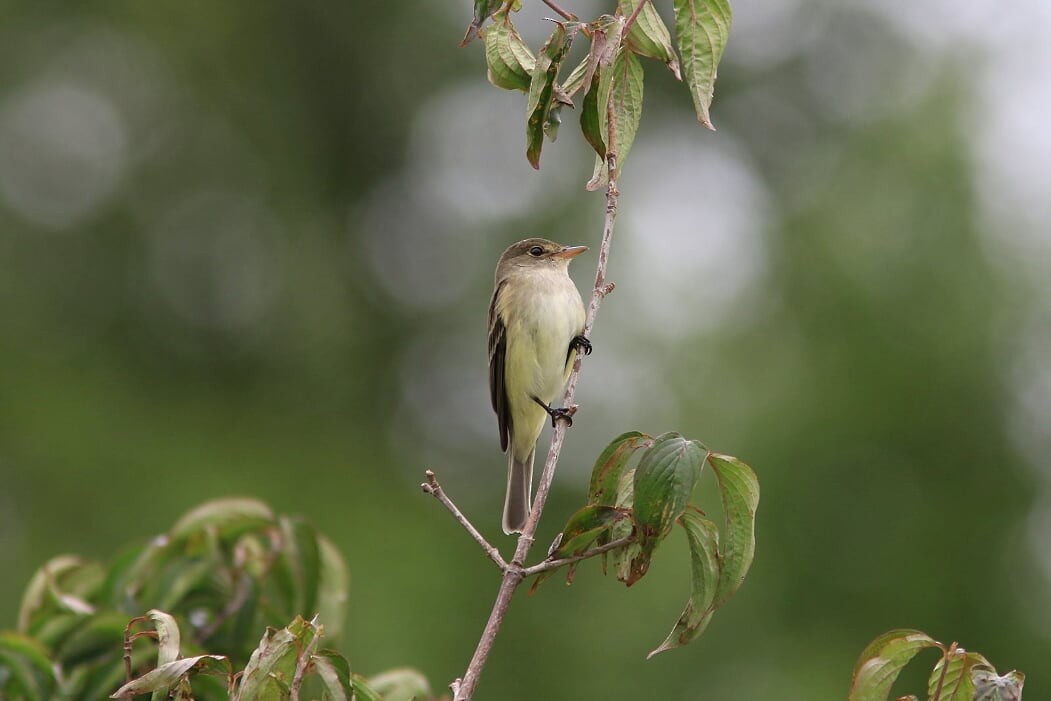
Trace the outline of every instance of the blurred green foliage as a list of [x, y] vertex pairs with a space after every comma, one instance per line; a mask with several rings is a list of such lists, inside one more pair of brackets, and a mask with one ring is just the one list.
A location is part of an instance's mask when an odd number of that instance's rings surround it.
[[[152, 698], [235, 700], [314, 698], [408, 701], [432, 698], [427, 679], [411, 668], [394, 668], [369, 680], [352, 669], [342, 653], [319, 644], [339, 645], [345, 617], [349, 576], [343, 559], [330, 542], [301, 518], [275, 515], [267, 505], [251, 498], [209, 500], [182, 516], [168, 532], [144, 544], [126, 547], [106, 564], [67, 555], [50, 559], [31, 579], [22, 598], [17, 631], [0, 631], [0, 695], [21, 700], [133, 698], [149, 692]], [[302, 611], [312, 612], [310, 621], [303, 619]]]
[[[264, 498], [280, 512], [304, 513], [344, 553], [354, 574], [343, 650], [366, 675], [401, 663], [419, 667], [438, 687], [463, 671], [498, 587], [491, 565], [416, 486], [427, 467], [495, 543], [504, 468], [485, 397], [484, 323], [492, 263], [507, 244], [531, 232], [581, 244], [598, 241], [602, 202], [582, 190], [591, 160], [562, 139], [545, 153], [542, 173], [527, 168], [518, 95], [501, 96], [485, 83], [481, 44], [455, 49], [471, 8], [409, 3], [143, 3], [102, 0], [84, 3], [8, 2], [0, 28], [0, 563], [0, 621], [14, 622], [21, 590], [39, 565], [64, 551], [102, 559], [118, 544], [162, 532], [176, 515], [216, 495]], [[757, 559], [742, 590], [699, 641], [646, 662], [645, 651], [679, 611], [690, 580], [686, 560], [664, 559], [630, 592], [581, 565], [574, 586], [515, 601], [481, 682], [485, 698], [842, 698], [858, 651], [880, 631], [905, 624], [980, 650], [998, 666], [1027, 670], [1030, 691], [1048, 687], [1047, 585], [1027, 530], [1040, 488], [1009, 427], [1011, 339], [1029, 288], [1003, 264], [979, 214], [978, 170], [963, 123], [977, 99], [967, 78], [977, 57], [936, 51], [861, 4], [802, 2], [764, 26], [760, 8], [739, 7], [721, 70], [715, 136], [696, 127], [692, 106], [666, 68], [646, 65], [648, 107], [622, 180], [621, 217], [609, 271], [618, 288], [602, 308], [578, 392], [581, 407], [539, 538], [547, 539], [581, 502], [593, 458], [616, 432], [675, 428], [748, 459], [764, 487]], [[753, 200], [751, 249], [717, 237]], [[528, 1], [518, 28], [533, 47], [548, 28]], [[740, 292], [727, 293], [743, 269], [757, 271]]]

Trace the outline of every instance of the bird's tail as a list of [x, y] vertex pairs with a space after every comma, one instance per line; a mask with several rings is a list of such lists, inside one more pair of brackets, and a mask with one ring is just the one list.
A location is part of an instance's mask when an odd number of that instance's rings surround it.
[[531, 509], [531, 492], [532, 476], [535, 448], [531, 450], [525, 461], [519, 461], [515, 458], [513, 446], [508, 449], [509, 459], [507, 489], [503, 514], [503, 529], [505, 534], [520, 533], [524, 527]]

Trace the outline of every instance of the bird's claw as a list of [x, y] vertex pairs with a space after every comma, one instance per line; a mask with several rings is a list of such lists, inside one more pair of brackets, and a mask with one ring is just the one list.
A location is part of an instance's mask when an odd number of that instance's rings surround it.
[[593, 350], [592, 344], [588, 338], [582, 335], [577, 335], [571, 340], [570, 347], [580, 353], [582, 353], [587, 356], [591, 354]]
[[568, 407], [553, 408], [533, 395], [532, 399], [547, 412], [551, 419], [553, 428], [555, 428], [559, 419], [566, 421], [567, 427], [571, 427], [573, 424], [572, 416], [576, 413], [578, 407], [575, 405]]
[[573, 423], [572, 415], [575, 413], [575, 407], [565, 408], [564, 406], [559, 408], [549, 409], [549, 414], [551, 418], [553, 428], [557, 427], [557, 422], [560, 418], [566, 422], [567, 427], [572, 427]]

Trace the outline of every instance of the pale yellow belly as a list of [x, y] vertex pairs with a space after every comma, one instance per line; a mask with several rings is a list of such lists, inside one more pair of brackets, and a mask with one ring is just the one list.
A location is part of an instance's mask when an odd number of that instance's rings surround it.
[[569, 282], [569, 287], [529, 295], [525, 304], [514, 305], [518, 315], [503, 315], [506, 324], [505, 387], [511, 415], [512, 433], [511, 442], [516, 458], [524, 460], [532, 449], [547, 418], [547, 414], [531, 397], [536, 397], [549, 406], [560, 398], [576, 354], [569, 351], [570, 341], [583, 330], [584, 310], [576, 289]]

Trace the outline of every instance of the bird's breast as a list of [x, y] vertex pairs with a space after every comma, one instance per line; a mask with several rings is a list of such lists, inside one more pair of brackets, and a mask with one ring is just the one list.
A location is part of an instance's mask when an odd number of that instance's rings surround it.
[[569, 277], [559, 270], [555, 274], [535, 273], [510, 282], [503, 290], [506, 294], [498, 302], [498, 311], [505, 324], [507, 337], [506, 362], [506, 381], [509, 395], [534, 395], [547, 403], [551, 402], [564, 386], [569, 367], [567, 361], [570, 341], [583, 330], [584, 310], [579, 293]]

